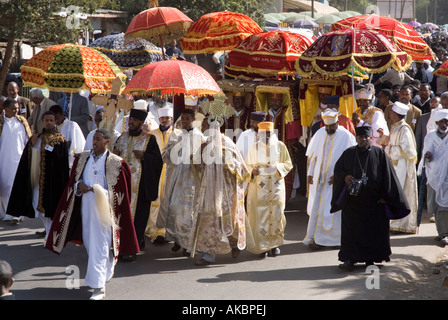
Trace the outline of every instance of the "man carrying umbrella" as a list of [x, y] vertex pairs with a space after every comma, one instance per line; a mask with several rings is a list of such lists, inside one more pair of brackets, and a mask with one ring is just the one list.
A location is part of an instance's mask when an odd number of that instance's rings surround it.
[[427, 177], [427, 195], [428, 207], [433, 205], [435, 209], [435, 221], [438, 234], [437, 240], [443, 245], [448, 245], [448, 199], [446, 191], [448, 187], [446, 180], [447, 171], [446, 168], [446, 159], [448, 156], [448, 109], [442, 109], [435, 112], [435, 120], [437, 125], [437, 129], [428, 133], [425, 138], [424, 143], [423, 155], [426, 162], [426, 168], [425, 172]]
[[138, 242], [141, 250], [145, 247], [144, 235], [150, 212], [151, 201], [158, 199], [158, 186], [163, 164], [159, 147], [155, 135], [147, 134], [143, 129], [143, 124], [148, 114], [145, 100], [140, 100], [134, 103], [134, 108], [130, 110], [129, 121], [129, 131], [122, 134], [115, 144], [114, 149], [114, 153], [122, 157], [130, 167], [133, 181], [132, 188], [131, 209]]

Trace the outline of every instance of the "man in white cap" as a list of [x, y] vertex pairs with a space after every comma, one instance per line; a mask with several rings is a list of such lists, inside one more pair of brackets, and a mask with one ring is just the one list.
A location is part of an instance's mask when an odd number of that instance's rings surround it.
[[[409, 109], [405, 117], [405, 121], [409, 124], [414, 133], [415, 132], [416, 124], [418, 120], [422, 114], [422, 110], [417, 107], [411, 103], [413, 89], [409, 86], [403, 86], [400, 90], [399, 102], [400, 102], [408, 106]], [[393, 104], [386, 107], [384, 113], [385, 117], [389, 130], [394, 122], [390, 116]]]
[[404, 121], [409, 109], [407, 105], [397, 101], [392, 107], [392, 111], [389, 115], [393, 121], [389, 142], [385, 149], [385, 151], [392, 163], [405, 195], [411, 210], [410, 214], [401, 219], [391, 220], [390, 227], [392, 232], [416, 233], [417, 227], [417, 218], [418, 200], [416, 167], [417, 155], [416, 143], [412, 128]]
[[325, 109], [321, 115], [324, 125], [313, 136], [307, 149], [306, 153], [309, 163], [307, 178], [309, 185], [309, 193], [307, 210], [309, 217], [307, 233], [303, 243], [313, 249], [317, 249], [323, 246], [340, 246], [341, 218], [341, 214], [340, 210], [330, 215], [331, 204], [331, 200], [333, 189], [333, 175], [334, 165], [344, 151], [348, 148], [356, 145], [356, 139], [349, 131], [342, 126], [338, 125], [338, 118], [339, 112], [335, 109]]
[[[172, 134], [179, 136], [182, 132], [182, 131], [173, 127], [173, 108], [171, 107], [158, 108], [158, 117], [159, 127], [156, 129], [151, 131], [151, 135], [155, 137], [160, 150], [162, 153]], [[150, 215], [145, 233], [155, 243], [165, 243], [165, 228], [157, 228], [156, 224], [158, 213], [159, 212], [161, 195], [165, 184], [166, 168], [166, 164], [163, 164], [163, 166], [160, 178], [159, 185], [158, 198], [151, 203]]]
[[425, 138], [423, 153], [426, 164], [427, 188], [427, 198], [428, 210], [430, 206], [434, 207], [436, 227], [438, 234], [437, 239], [444, 245], [448, 245], [448, 195], [448, 186], [446, 164], [446, 160], [448, 156], [448, 109], [442, 109], [435, 112], [435, 120], [437, 125], [437, 129], [428, 133]]
[[381, 109], [375, 107], [370, 105], [373, 98], [373, 91], [363, 88], [355, 92], [355, 97], [358, 107], [356, 111], [352, 116], [352, 120], [355, 127], [366, 126], [371, 126], [372, 130], [372, 145], [379, 147], [383, 146], [389, 135], [389, 130], [383, 113]]
[[149, 216], [151, 201], [157, 200], [158, 194], [158, 186], [163, 164], [161, 154], [155, 136], [148, 133], [143, 130], [143, 125], [148, 113], [146, 104], [134, 102], [134, 108], [130, 110], [128, 125], [129, 125], [129, 130], [123, 133], [114, 145], [114, 153], [123, 158], [129, 166], [131, 170], [132, 180], [131, 211], [137, 237], [141, 251], [145, 246], [144, 234]]

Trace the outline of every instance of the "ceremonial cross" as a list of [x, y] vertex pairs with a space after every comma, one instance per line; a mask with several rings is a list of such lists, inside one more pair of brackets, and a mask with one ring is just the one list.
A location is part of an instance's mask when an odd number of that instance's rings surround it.
[[107, 95], [103, 96], [97, 95], [92, 98], [92, 101], [97, 105], [103, 105], [105, 108], [105, 112], [104, 116], [106, 120], [114, 119], [121, 108], [122, 110], [128, 111], [132, 109], [133, 105], [132, 101], [121, 97], [120, 93], [122, 84], [122, 80], [117, 76], [112, 83], [111, 91]]

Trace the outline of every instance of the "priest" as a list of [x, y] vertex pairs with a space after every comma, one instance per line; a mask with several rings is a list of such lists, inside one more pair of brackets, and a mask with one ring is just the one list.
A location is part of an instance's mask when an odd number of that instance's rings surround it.
[[32, 136], [25, 147], [18, 166], [13, 185], [10, 198], [7, 209], [7, 214], [14, 216], [26, 216], [32, 218], [38, 217], [42, 219], [47, 237], [57, 205], [67, 183], [69, 175], [68, 148], [64, 136], [56, 131], [55, 115], [52, 111], [47, 111], [42, 115], [44, 129], [41, 134]]
[[326, 108], [321, 114], [322, 120], [325, 124], [324, 128], [319, 129], [312, 137], [306, 153], [309, 164], [307, 178], [309, 185], [309, 190], [307, 211], [309, 218], [306, 236], [303, 243], [313, 249], [318, 249], [324, 246], [335, 247], [340, 245], [341, 219], [341, 211], [330, 214], [331, 204], [331, 199], [333, 187], [333, 172], [336, 162], [344, 151], [348, 148], [356, 145], [355, 137], [345, 128], [339, 124], [339, 110]]
[[241, 133], [237, 140], [236, 145], [241, 153], [244, 160], [247, 155], [249, 150], [253, 144], [257, 142], [258, 138], [258, 123], [265, 121], [266, 113], [262, 111], [255, 111], [250, 113], [250, 128]]
[[[149, 217], [145, 233], [154, 243], [158, 243], [160, 244], [165, 243], [165, 228], [157, 228], [156, 223], [159, 211], [161, 198], [163, 189], [166, 182], [166, 164], [163, 164], [162, 170], [161, 172], [158, 190], [158, 198], [151, 202], [150, 216]], [[174, 111], [172, 107], [165, 107], [157, 109], [158, 115], [159, 128], [151, 131], [151, 135], [155, 136], [160, 151], [162, 152], [170, 139], [171, 135], [181, 135], [181, 130], [173, 128], [173, 117]]]
[[145, 241], [144, 236], [150, 212], [151, 201], [157, 200], [158, 195], [158, 186], [163, 164], [159, 147], [155, 136], [144, 131], [143, 126], [148, 114], [146, 103], [144, 105], [136, 104], [130, 112], [128, 126], [129, 124], [129, 130], [123, 133], [114, 145], [114, 153], [120, 156], [124, 159], [131, 169], [132, 181], [131, 211], [133, 216], [135, 229], [141, 250], [145, 248]]
[[246, 159], [246, 164], [250, 175], [247, 192], [247, 216], [250, 228], [247, 232], [247, 250], [252, 253], [258, 254], [263, 259], [269, 255], [276, 256], [280, 254], [279, 247], [283, 244], [286, 219], [284, 214], [286, 194], [284, 178], [289, 173], [292, 168], [292, 162], [287, 148], [284, 143], [279, 140], [274, 132], [274, 122], [262, 122], [258, 124], [260, 137], [259, 141], [252, 146]]
[[94, 289], [91, 300], [99, 300], [105, 298], [105, 283], [112, 278], [117, 257], [120, 253], [132, 255], [138, 253], [139, 249], [130, 211], [131, 185], [131, 173], [128, 165], [119, 157], [107, 151], [111, 139], [109, 131], [99, 128], [95, 133], [93, 141], [93, 149], [77, 155], [71, 172], [70, 179], [59, 202], [50, 234], [45, 247], [59, 255], [67, 243], [71, 241], [77, 244], [84, 244], [88, 254], [87, 272], [85, 278], [85, 284]]
[[195, 209], [195, 205], [201, 181], [198, 170], [196, 168], [201, 162], [201, 144], [205, 142], [205, 138], [201, 131], [193, 126], [195, 119], [195, 114], [193, 110], [189, 109], [184, 109], [181, 114], [180, 121], [182, 125], [182, 133], [179, 135], [171, 135], [170, 139], [163, 151], [163, 160], [166, 164], [166, 183], [163, 189], [159, 212], [156, 224], [158, 228], [166, 227], [166, 239], [170, 241], [175, 241], [171, 251], [176, 252], [183, 248], [183, 254], [188, 255], [187, 250], [192, 232], [192, 215]]
[[413, 131], [409, 124], [404, 121], [409, 110], [409, 106], [398, 101], [393, 104], [390, 114], [390, 117], [393, 123], [390, 129], [390, 137], [388, 145], [385, 147], [385, 151], [392, 163], [411, 209], [411, 214], [402, 219], [391, 221], [391, 233], [400, 233], [400, 232], [415, 234], [417, 230], [417, 222], [418, 200], [416, 167], [417, 159], [417, 154], [416, 143]]
[[355, 269], [355, 263], [363, 261], [367, 265], [390, 261], [391, 250], [390, 243], [389, 224], [390, 218], [402, 218], [410, 212], [409, 206], [394, 169], [389, 159], [383, 149], [372, 145], [372, 128], [368, 126], [356, 127], [356, 135], [357, 145], [346, 149], [336, 163], [334, 170], [334, 182], [331, 206], [332, 214], [342, 209], [341, 222], [341, 248], [339, 252], [339, 260], [343, 262], [339, 268], [351, 271]]

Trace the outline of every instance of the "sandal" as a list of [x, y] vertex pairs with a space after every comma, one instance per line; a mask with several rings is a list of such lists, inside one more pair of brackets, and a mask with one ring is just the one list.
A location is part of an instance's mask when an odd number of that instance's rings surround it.
[[213, 262], [206, 261], [208, 260], [201, 259], [196, 261], [195, 260], [195, 265], [201, 265], [199, 266], [208, 265], [212, 263]]

